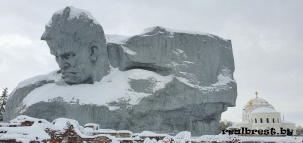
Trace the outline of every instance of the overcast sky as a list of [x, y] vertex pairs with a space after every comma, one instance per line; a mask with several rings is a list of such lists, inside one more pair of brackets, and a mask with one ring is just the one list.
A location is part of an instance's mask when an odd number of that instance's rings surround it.
[[55, 59], [50, 53], [45, 41], [39, 40], [44, 30], [44, 26], [50, 19], [54, 12], [67, 6], [72, 6], [89, 11], [99, 22], [102, 26], [106, 34], [132, 35], [140, 33], [146, 28], [154, 26], [164, 26], [172, 29], [196, 31], [214, 34], [226, 39], [231, 39], [232, 43], [236, 70], [234, 74], [236, 80], [238, 84], [238, 95], [236, 107], [230, 108], [222, 115], [222, 119], [234, 121], [241, 121], [242, 111], [243, 107], [250, 99], [255, 98], [254, 92], [259, 91], [259, 97], [265, 99], [274, 106], [277, 111], [284, 115], [286, 120], [303, 125], [303, 1], [297, 0], [288, 1], [274, 0], [256, 0], [250, 1], [234, 0], [224, 1], [214, 0], [210, 1], [194, 0], [106, 0], [85, 1], [75, 0], [64, 1], [60, 0], [43, 1], [37, 0], [26, 1], [22, 0], [0, 1], [0, 88], [8, 87], [11, 91], [20, 82], [31, 77], [38, 75], [45, 74], [58, 69]]

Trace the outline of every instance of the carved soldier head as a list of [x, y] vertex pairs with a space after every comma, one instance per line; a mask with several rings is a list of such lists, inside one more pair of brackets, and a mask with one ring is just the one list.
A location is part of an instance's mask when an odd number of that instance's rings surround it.
[[46, 26], [46, 29], [41, 38], [41, 39], [46, 41], [50, 49], [51, 54], [55, 56], [57, 62], [61, 70], [62, 75], [62, 79], [68, 84], [75, 84], [88, 83], [90, 84], [97, 81], [100, 81], [102, 77], [108, 74], [109, 70], [109, 64], [106, 46], [106, 42], [103, 29], [99, 23], [93, 18], [89, 12], [71, 7], [66, 7], [66, 8], [55, 13], [50, 21]]

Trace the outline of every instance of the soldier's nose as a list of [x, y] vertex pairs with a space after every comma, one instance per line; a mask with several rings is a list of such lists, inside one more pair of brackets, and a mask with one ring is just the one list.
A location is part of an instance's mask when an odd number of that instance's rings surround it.
[[66, 62], [63, 63], [63, 65], [62, 63], [60, 68], [64, 70], [68, 68], [69, 66], [70, 68], [70, 64]]

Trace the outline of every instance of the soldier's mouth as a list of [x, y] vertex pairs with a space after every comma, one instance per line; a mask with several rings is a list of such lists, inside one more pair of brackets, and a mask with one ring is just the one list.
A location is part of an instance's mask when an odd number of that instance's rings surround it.
[[62, 78], [69, 77], [71, 77], [76, 76], [76, 72], [65, 72], [63, 73], [62, 74]]

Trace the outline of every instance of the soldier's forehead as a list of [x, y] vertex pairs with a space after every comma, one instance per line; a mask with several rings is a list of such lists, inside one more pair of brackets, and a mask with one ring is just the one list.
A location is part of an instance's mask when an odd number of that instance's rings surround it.
[[56, 55], [61, 55], [67, 53], [76, 53], [80, 52], [80, 50], [79, 52], [80, 48], [76, 48], [72, 47], [67, 48], [53, 47], [54, 48], [50, 48], [51, 54]]
[[74, 48], [80, 47], [80, 42], [79, 42], [72, 40], [61, 39], [55, 38], [57, 39], [52, 39], [47, 41], [47, 42], [50, 47], [50, 48], [57, 49], [61, 49], [72, 48], [76, 47]]

